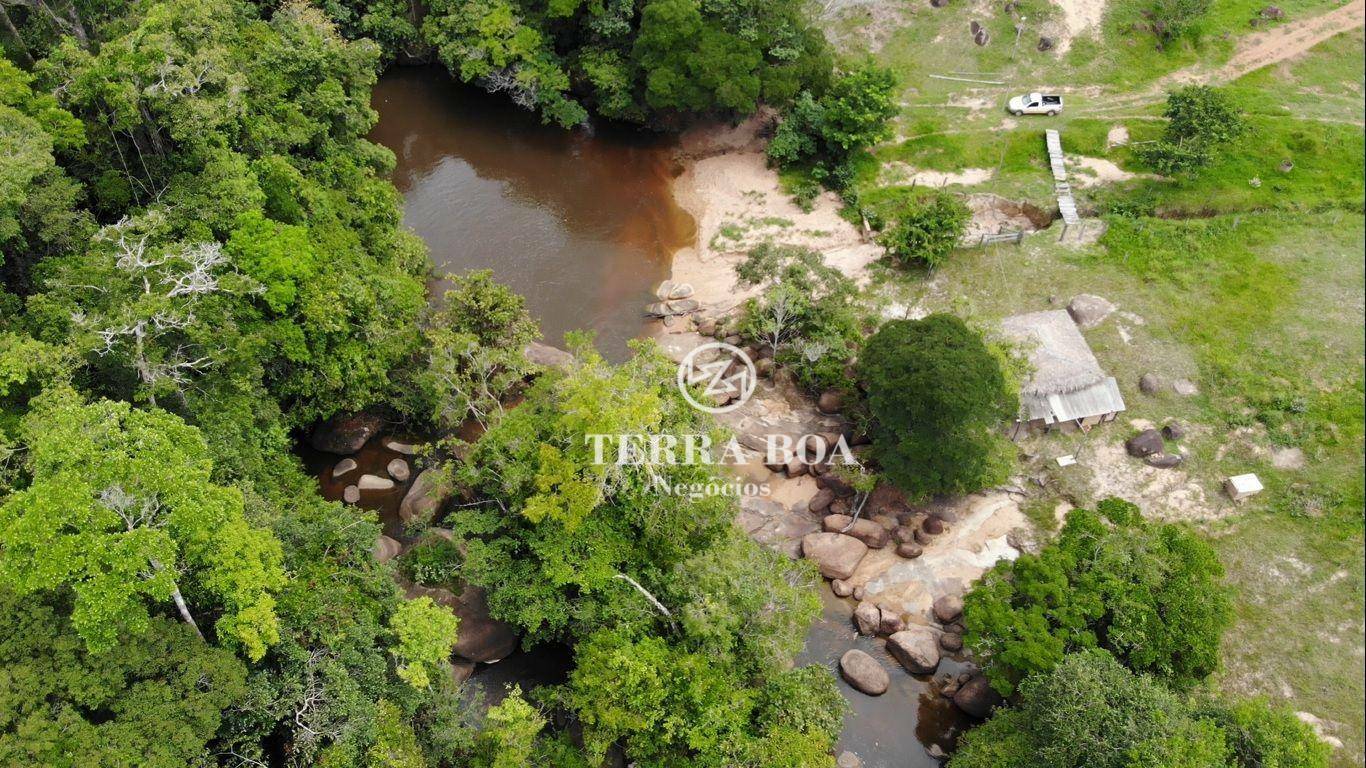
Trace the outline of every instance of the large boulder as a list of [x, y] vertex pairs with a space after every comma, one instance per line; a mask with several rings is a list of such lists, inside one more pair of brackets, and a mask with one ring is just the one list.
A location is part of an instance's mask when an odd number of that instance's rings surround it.
[[1112, 303], [1102, 297], [1088, 294], [1080, 294], [1071, 299], [1067, 307], [1069, 313], [1075, 322], [1084, 329], [1089, 329], [1099, 326], [1116, 308]]
[[932, 674], [940, 662], [940, 653], [935, 632], [927, 627], [913, 627], [893, 634], [887, 639], [887, 650], [905, 669], [914, 674]]
[[523, 350], [524, 358], [530, 363], [537, 366], [548, 368], [567, 368], [572, 365], [574, 358], [571, 353], [539, 342], [531, 342]]
[[943, 595], [935, 600], [932, 607], [935, 618], [942, 624], [950, 624], [962, 615], [963, 607], [963, 599], [956, 595]]
[[880, 626], [881, 618], [881, 612], [878, 606], [868, 601], [861, 601], [853, 612], [853, 620], [860, 634], [871, 637], [876, 635]]
[[808, 534], [802, 538], [802, 551], [805, 557], [815, 562], [824, 577], [832, 579], [849, 579], [868, 550], [867, 545], [855, 538], [840, 533], [821, 532]]
[[1125, 446], [1128, 453], [1133, 457], [1141, 458], [1156, 454], [1163, 453], [1165, 446], [1161, 433], [1156, 429], [1145, 429], [1126, 441]]
[[382, 420], [376, 415], [362, 412], [335, 416], [319, 424], [314, 430], [309, 442], [313, 448], [320, 451], [337, 454], [352, 454], [358, 452], [365, 444], [382, 426]]
[[1002, 697], [991, 687], [986, 678], [979, 674], [962, 684], [952, 698], [954, 704], [962, 711], [976, 718], [983, 719], [987, 717], [992, 710], [1003, 703]]
[[376, 561], [383, 563], [388, 562], [400, 554], [402, 547], [400, 542], [386, 535], [380, 535], [372, 549], [372, 553]]
[[490, 617], [485, 592], [481, 587], [469, 586], [458, 596], [448, 589], [411, 584], [407, 586], [406, 595], [409, 599], [426, 596], [437, 603], [450, 608], [459, 620], [457, 642], [453, 649], [453, 654], [469, 661], [488, 663], [500, 660], [516, 650], [519, 641], [511, 625]]
[[854, 688], [866, 694], [876, 696], [885, 693], [890, 683], [889, 674], [870, 654], [858, 649], [851, 649], [841, 657], [839, 663], [841, 674]]
[[417, 520], [430, 523], [449, 497], [449, 491], [444, 487], [445, 483], [441, 474], [433, 469], [425, 469], [419, 473], [401, 502], [399, 508], [400, 519], [407, 523]]
[[469, 660], [479, 662], [490, 662], [502, 659], [517, 650], [518, 638], [511, 624], [494, 619], [490, 615], [484, 588], [468, 585], [460, 597], [461, 607], [455, 612], [459, 620], [458, 638], [453, 653]]
[[808, 509], [812, 512], [817, 513], [821, 513], [827, 510], [835, 498], [835, 492], [827, 488], [821, 488], [813, 495], [808, 503]]
[[843, 397], [841, 393], [835, 390], [826, 390], [819, 396], [817, 406], [820, 412], [828, 415], [837, 413], [843, 408]]
[[876, 522], [865, 518], [854, 520], [851, 516], [840, 514], [831, 514], [825, 516], [822, 521], [823, 529], [828, 532], [834, 532], [843, 533], [858, 539], [871, 548], [878, 549], [886, 547], [890, 540], [890, 535], [884, 527]]

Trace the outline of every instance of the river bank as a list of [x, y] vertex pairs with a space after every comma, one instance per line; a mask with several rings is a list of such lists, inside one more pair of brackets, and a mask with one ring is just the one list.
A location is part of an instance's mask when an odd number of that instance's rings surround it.
[[[851, 751], [865, 767], [937, 766], [972, 720], [947, 698], [975, 669], [961, 652], [961, 628], [934, 615], [936, 600], [957, 600], [982, 573], [1000, 559], [1012, 559], [1030, 544], [1019, 495], [1002, 489], [920, 505], [907, 505], [892, 488], [879, 488], [863, 516], [881, 535], [850, 568], [847, 578], [821, 584], [823, 615], [809, 633], [801, 662], [824, 664], [834, 674], [851, 709], [836, 751]], [[824, 191], [806, 211], [795, 203], [765, 159], [763, 135], [772, 117], [762, 114], [736, 126], [714, 125], [695, 128], [680, 138], [678, 154], [682, 169], [672, 184], [677, 204], [696, 219], [696, 240], [673, 254], [671, 281], [691, 284], [701, 318], [729, 315], [758, 290], [736, 284], [735, 267], [752, 247], [766, 241], [810, 247], [824, 254], [826, 262], [863, 284], [884, 250], [840, 214], [841, 200]], [[826, 477], [768, 467], [755, 450], [734, 472], [751, 487], [769, 489], [766, 494], [742, 497], [736, 524], [758, 542], [791, 558], [811, 557], [804, 547], [813, 536], [848, 538], [831, 527], [831, 513], [849, 512], [850, 498], [833, 498]], [[839, 414], [820, 410], [811, 396], [780, 376], [761, 380], [747, 403], [718, 417], [747, 449], [755, 449], [770, 434], [801, 435], [849, 431], [849, 423]], [[877, 630], [860, 634], [855, 618], [872, 609], [915, 635], [930, 635], [935, 654], [927, 675], [908, 673], [891, 647], [899, 639]], [[889, 672], [892, 685], [879, 697], [863, 694], [839, 675], [840, 658], [851, 650], [863, 651]], [[710, 338], [695, 332], [698, 323], [685, 319], [656, 326], [655, 337], [670, 356], [679, 360]], [[895, 542], [915, 533], [914, 546], [898, 547]]]
[[827, 263], [862, 281], [866, 276], [868, 266], [882, 255], [882, 249], [865, 237], [861, 230], [840, 216], [840, 199], [831, 192], [822, 192], [805, 211], [781, 187], [778, 175], [766, 164], [764, 133], [775, 117], [769, 112], [763, 112], [737, 125], [704, 124], [682, 134], [676, 152], [683, 169], [673, 180], [672, 191], [677, 204], [695, 220], [695, 241], [673, 253], [670, 278], [676, 283], [689, 283], [708, 314], [723, 314], [753, 295], [755, 290], [736, 285], [734, 267], [755, 244], [768, 240], [810, 247], [824, 253]]

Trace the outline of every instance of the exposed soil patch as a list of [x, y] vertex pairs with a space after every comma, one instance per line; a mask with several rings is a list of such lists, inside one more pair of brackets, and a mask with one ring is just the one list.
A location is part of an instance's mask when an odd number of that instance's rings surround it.
[[964, 236], [965, 241], [975, 240], [985, 234], [998, 234], [1017, 231], [1030, 232], [1048, 228], [1054, 219], [1051, 213], [1038, 206], [1025, 202], [1013, 200], [992, 194], [972, 194], [966, 200], [973, 215]]
[[879, 182], [884, 185], [912, 184], [916, 186], [941, 187], [951, 185], [970, 186], [980, 184], [990, 180], [994, 175], [994, 170], [979, 168], [966, 168], [956, 172], [947, 172], [919, 169], [899, 161], [893, 161], [883, 165]]

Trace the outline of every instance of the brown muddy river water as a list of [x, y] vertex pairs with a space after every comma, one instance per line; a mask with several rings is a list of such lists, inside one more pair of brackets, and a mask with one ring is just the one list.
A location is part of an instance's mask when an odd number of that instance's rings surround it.
[[398, 161], [392, 180], [404, 197], [404, 221], [427, 243], [438, 274], [486, 268], [526, 299], [548, 343], [561, 346], [564, 332], [579, 329], [596, 331], [599, 350], [613, 360], [625, 359], [628, 340], [643, 334], [643, 307], [652, 300], [652, 288], [668, 276], [671, 254], [693, 240], [694, 220], [674, 202], [669, 188], [674, 169], [670, 139], [609, 127], [571, 131], [541, 125], [537, 118], [503, 98], [457, 84], [439, 67], [394, 68], [380, 79], [371, 101], [381, 118], [369, 137], [393, 151]]
[[[536, 118], [502, 99], [454, 83], [441, 67], [398, 68], [384, 75], [372, 95], [380, 119], [370, 138], [392, 150], [398, 158], [393, 180], [404, 199], [404, 220], [428, 245], [437, 274], [486, 268], [526, 299], [548, 342], [559, 345], [566, 330], [595, 330], [598, 348], [611, 360], [625, 360], [628, 340], [644, 334], [643, 306], [652, 300], [652, 287], [668, 276], [671, 254], [694, 239], [694, 222], [673, 200], [669, 186], [675, 171], [670, 139], [609, 128], [569, 132], [541, 125]], [[926, 752], [931, 744], [949, 751], [967, 720], [931, 689], [927, 678], [909, 676], [885, 652], [882, 641], [856, 636], [850, 620], [853, 604], [835, 597], [822, 583], [823, 617], [811, 627], [798, 663], [826, 665], [852, 707], [835, 753], [847, 749], [861, 756], [865, 768], [930, 768], [940, 763]], [[561, 681], [572, 662], [565, 648], [523, 650], [495, 665], [480, 665], [470, 682], [492, 703], [502, 698], [506, 686], [517, 682], [524, 688]], [[855, 691], [837, 675], [837, 659], [852, 646], [865, 649], [889, 669], [893, 685], [883, 697], [869, 697]], [[395, 512], [407, 483], [391, 491], [364, 495], [360, 505], [377, 510], [389, 536], [405, 537]], [[339, 457], [301, 450], [327, 498], [339, 498], [345, 482], [332, 480], [330, 470]], [[356, 458], [363, 472], [379, 472], [396, 455], [375, 438]], [[960, 663], [946, 659], [939, 670], [956, 672]]]

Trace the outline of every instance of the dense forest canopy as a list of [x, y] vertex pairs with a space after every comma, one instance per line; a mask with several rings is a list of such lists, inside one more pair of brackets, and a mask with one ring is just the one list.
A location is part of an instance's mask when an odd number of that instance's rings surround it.
[[[0, 764], [386, 766], [591, 765], [623, 751], [655, 765], [828, 765], [843, 706], [827, 673], [790, 667], [815, 605], [811, 570], [767, 552], [732, 530], [733, 500], [651, 499], [644, 476], [600, 476], [579, 451], [585, 428], [696, 425], [656, 352], [613, 367], [582, 346], [574, 369], [551, 376], [522, 359], [522, 347], [538, 334], [520, 299], [479, 272], [452, 280], [449, 294], [428, 306], [426, 248], [401, 226], [390, 152], [365, 140], [376, 119], [369, 96], [380, 70], [394, 59], [438, 55], [457, 77], [509, 94], [559, 124], [581, 124], [589, 113], [656, 125], [703, 113], [744, 114], [823, 82], [831, 60], [792, 3], [432, 3], [419, 21], [406, 4], [30, 0], [0, 5], [0, 137], [0, 280], [0, 492]], [[489, 427], [483, 440], [430, 457], [432, 467], [483, 498], [447, 541], [426, 539], [397, 565], [371, 556], [380, 530], [373, 513], [323, 500], [291, 449], [302, 429], [365, 407], [418, 431], [454, 428], [471, 416]], [[488, 587], [490, 609], [533, 643], [572, 645], [579, 667], [562, 687], [514, 693], [490, 709], [454, 680], [448, 659], [462, 629], [448, 606], [424, 596], [406, 600], [396, 580], [449, 585], [453, 579]], [[540, 373], [523, 406], [504, 414], [500, 397]], [[610, 404], [595, 395], [606, 380], [621, 392]], [[709, 481], [709, 467], [676, 480]]]

